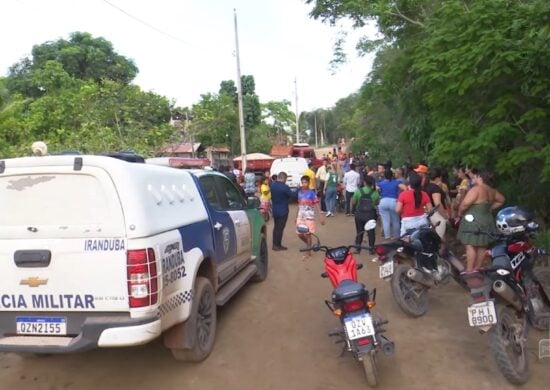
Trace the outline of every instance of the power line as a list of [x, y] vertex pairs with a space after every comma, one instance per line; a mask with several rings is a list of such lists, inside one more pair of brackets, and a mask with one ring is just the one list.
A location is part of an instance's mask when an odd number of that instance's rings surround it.
[[134, 16], [123, 9], [114, 4], [107, 0], [103, 0], [105, 3], [134, 20], [161, 34], [170, 38], [183, 44], [192, 46], [197, 47], [193, 44], [161, 30], [141, 19]]

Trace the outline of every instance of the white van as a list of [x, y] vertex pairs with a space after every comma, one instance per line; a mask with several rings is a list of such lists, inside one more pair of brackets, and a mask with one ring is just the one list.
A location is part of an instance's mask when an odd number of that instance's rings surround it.
[[280, 158], [273, 161], [270, 172], [271, 175], [277, 175], [281, 172], [285, 172], [287, 175], [287, 179], [286, 184], [293, 190], [298, 190], [301, 184], [300, 181], [308, 167], [308, 163], [305, 158], [297, 157], [288, 157], [286, 158]]

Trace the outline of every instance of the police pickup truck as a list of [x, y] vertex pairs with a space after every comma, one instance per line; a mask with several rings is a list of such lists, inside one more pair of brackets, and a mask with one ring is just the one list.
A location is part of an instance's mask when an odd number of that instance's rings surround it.
[[265, 225], [257, 209], [258, 198], [244, 199], [233, 183], [223, 175], [212, 171], [188, 171], [141, 163], [131, 163], [110, 157], [81, 155], [33, 157], [0, 160], [0, 351], [43, 353], [60, 353], [86, 350], [98, 347], [117, 347], [144, 344], [161, 335], [176, 359], [194, 361], [204, 360], [213, 348], [216, 328], [216, 307], [225, 304], [248, 280], [261, 281], [267, 277], [268, 257]]

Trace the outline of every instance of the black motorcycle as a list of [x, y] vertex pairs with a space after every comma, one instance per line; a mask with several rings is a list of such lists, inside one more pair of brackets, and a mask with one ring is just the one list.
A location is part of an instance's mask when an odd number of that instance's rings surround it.
[[435, 206], [427, 216], [427, 224], [419, 228], [411, 229], [398, 239], [393, 241], [376, 245], [375, 250], [377, 256], [376, 260], [380, 263], [379, 274], [381, 279], [390, 280], [392, 292], [395, 300], [404, 313], [412, 317], [418, 317], [424, 315], [428, 309], [428, 290], [448, 283], [451, 277], [458, 283], [464, 286], [460, 273], [464, 268], [462, 264], [450, 251], [443, 257], [439, 254], [442, 242], [430, 221], [430, 217], [438, 210]]
[[[550, 326], [550, 268], [545, 262], [546, 250], [533, 247], [529, 239], [538, 229], [538, 224], [528, 221], [520, 232], [507, 234], [486, 232], [481, 230], [473, 233], [489, 235], [494, 241], [490, 249], [491, 266], [470, 274], [465, 278], [471, 290], [472, 303], [468, 308], [469, 326], [476, 327], [483, 333], [489, 333], [489, 346], [499, 370], [510, 383], [518, 385], [526, 383], [528, 379], [528, 363], [527, 340], [528, 324], [539, 330], [548, 330]], [[464, 217], [468, 222], [473, 222], [474, 218], [471, 214]]]

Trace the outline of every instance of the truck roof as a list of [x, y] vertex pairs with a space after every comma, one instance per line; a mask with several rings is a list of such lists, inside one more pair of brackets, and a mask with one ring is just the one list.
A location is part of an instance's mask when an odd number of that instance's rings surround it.
[[[192, 173], [186, 170], [176, 169], [151, 164], [131, 163], [112, 157], [88, 155], [74, 156], [65, 155], [60, 156], [28, 157], [0, 160], [0, 182], [3, 176], [9, 182], [11, 174], [19, 176], [52, 174], [67, 175], [73, 173], [77, 175], [90, 175], [95, 176], [98, 168], [107, 173], [115, 187], [120, 199], [119, 203], [123, 210], [127, 228], [126, 232], [128, 237], [145, 237], [155, 233], [178, 227], [183, 224], [189, 224], [207, 219], [208, 215], [199, 190]], [[8, 190], [1, 187], [0, 191]]]

